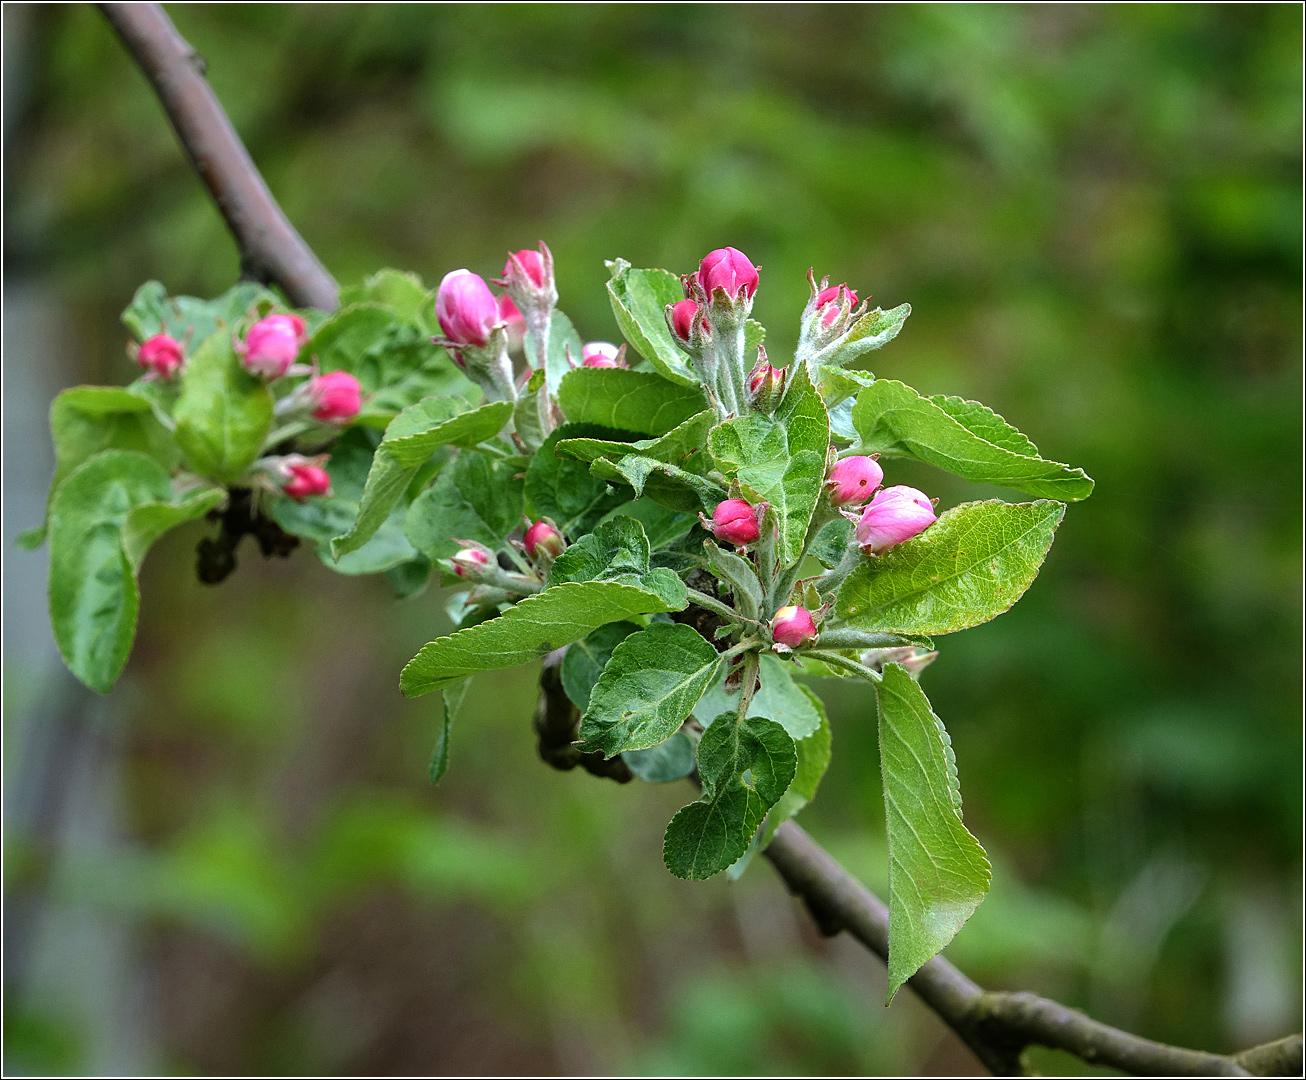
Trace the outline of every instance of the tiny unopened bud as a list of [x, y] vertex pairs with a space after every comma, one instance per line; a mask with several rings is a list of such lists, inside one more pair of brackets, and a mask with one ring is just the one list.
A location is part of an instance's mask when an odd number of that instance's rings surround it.
[[361, 387], [356, 377], [346, 372], [335, 370], [314, 378], [309, 382], [307, 392], [313, 404], [313, 416], [320, 421], [347, 421], [357, 415], [361, 408]]
[[436, 312], [442, 331], [448, 339], [458, 345], [484, 346], [489, 339], [491, 330], [501, 322], [499, 303], [483, 279], [469, 270], [459, 269], [445, 275], [437, 291]]
[[918, 679], [922, 671], [939, 656], [937, 651], [923, 651], [913, 645], [893, 648], [875, 649], [867, 650], [861, 654], [861, 663], [875, 671], [882, 671], [887, 663], [896, 663], [905, 668], [912, 677]]
[[772, 641], [792, 649], [797, 648], [816, 639], [817, 635], [815, 624], [812, 616], [808, 610], [800, 606], [787, 606], [777, 610], [772, 621]]
[[475, 581], [480, 580], [486, 570], [497, 566], [497, 562], [492, 551], [483, 545], [468, 543], [450, 558], [450, 562], [456, 575]]
[[756, 541], [760, 535], [759, 516], [764, 507], [756, 507], [742, 498], [726, 499], [719, 503], [713, 513], [711, 529], [717, 539], [740, 547]]
[[680, 340], [687, 343], [690, 339], [691, 330], [695, 319], [699, 314], [698, 304], [692, 299], [685, 299], [672, 305], [670, 319], [673, 331]]
[[748, 375], [749, 404], [753, 410], [768, 413], [773, 412], [783, 398], [788, 369], [770, 367], [764, 346], [758, 346], [758, 360]]
[[699, 283], [709, 298], [717, 288], [723, 289], [728, 297], [734, 300], [742, 292], [747, 299], [752, 300], [760, 281], [758, 270], [744, 253], [732, 247], [713, 250], [702, 260], [698, 273]]
[[149, 338], [136, 349], [134, 358], [137, 363], [151, 375], [167, 381], [171, 380], [183, 364], [184, 354], [182, 345], [168, 334], [158, 334]]
[[825, 483], [828, 490], [831, 504], [836, 507], [861, 505], [870, 500], [883, 481], [883, 471], [874, 457], [858, 455], [846, 458], [837, 462], [828, 475]]
[[584, 345], [582, 351], [582, 366], [593, 368], [622, 368], [627, 366], [624, 361], [622, 349], [610, 342], [591, 342]]
[[859, 302], [857, 292], [846, 284], [842, 284], [837, 286], [827, 287], [818, 294], [815, 301], [815, 308], [819, 315], [823, 326], [829, 327], [837, 320], [842, 309], [842, 305], [845, 293], [847, 298], [849, 309], [856, 307]]
[[565, 546], [563, 538], [556, 528], [547, 520], [542, 519], [533, 523], [526, 531], [523, 543], [528, 556], [536, 561], [543, 559], [551, 560], [561, 554]]
[[510, 279], [514, 271], [514, 258], [519, 265], [523, 274], [527, 277], [532, 284], [538, 288], [544, 288], [548, 277], [548, 272], [543, 254], [539, 250], [524, 249], [510, 255], [504, 267], [502, 276], [505, 281]]
[[311, 496], [326, 495], [331, 493], [331, 478], [327, 471], [318, 465], [305, 463], [286, 464], [285, 471], [289, 478], [282, 486], [283, 493], [297, 501], [302, 501]]
[[294, 362], [306, 339], [304, 319], [294, 314], [274, 314], [264, 317], [251, 327], [239, 349], [241, 363], [251, 374], [270, 380], [282, 377]]
[[919, 490], [905, 486], [895, 486], [880, 491], [865, 508], [856, 522], [854, 530], [856, 539], [864, 554], [878, 554], [919, 534], [937, 519], [932, 501]]

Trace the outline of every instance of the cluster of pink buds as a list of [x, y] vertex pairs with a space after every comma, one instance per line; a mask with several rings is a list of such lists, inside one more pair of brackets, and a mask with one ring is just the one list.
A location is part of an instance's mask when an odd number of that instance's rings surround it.
[[532, 523], [526, 531], [523, 542], [526, 553], [533, 561], [549, 564], [564, 551], [565, 542], [561, 534], [554, 524], [547, 519], [541, 519]]
[[704, 257], [698, 270], [683, 278], [686, 299], [668, 306], [666, 313], [668, 325], [674, 334], [682, 343], [697, 348], [712, 328], [706, 314], [711, 310], [722, 312], [728, 310], [737, 317], [746, 317], [760, 281], [759, 271], [744, 253], [732, 246], [714, 250]]
[[331, 495], [331, 477], [324, 467], [328, 458], [324, 455], [311, 459], [305, 458], [298, 455], [290, 455], [281, 462], [279, 470], [282, 478], [281, 490], [290, 498], [301, 502], [310, 496]]
[[906, 486], [894, 486], [881, 490], [859, 514], [844, 512], [846, 516], [855, 522], [854, 529], [855, 538], [864, 554], [880, 554], [892, 547], [918, 535], [937, 520], [935, 509], [937, 502], [916, 489]]
[[786, 606], [777, 610], [771, 622], [772, 640], [777, 645], [790, 650], [795, 649], [815, 641], [818, 635], [812, 614], [802, 606]]
[[584, 345], [582, 351], [582, 366], [592, 368], [625, 368], [629, 366], [625, 360], [625, 344], [619, 347], [609, 342], [591, 342]]
[[183, 346], [177, 340], [166, 334], [155, 334], [137, 347], [129, 345], [129, 355], [146, 371], [145, 379], [160, 379], [170, 382], [185, 362]]
[[865, 456], [859, 455], [842, 459], [836, 463], [827, 476], [825, 484], [832, 505], [838, 508], [861, 505], [870, 500], [883, 481], [883, 471], [876, 459], [878, 455]]
[[296, 314], [273, 314], [262, 318], [251, 327], [237, 349], [242, 365], [250, 374], [269, 381], [283, 377], [292, 366], [307, 338], [304, 320]]
[[710, 522], [700, 515], [704, 527], [709, 529], [717, 539], [737, 547], [743, 547], [758, 540], [761, 533], [761, 520], [770, 504], [764, 503], [754, 505], [741, 498], [733, 498], [721, 501], [715, 508]]

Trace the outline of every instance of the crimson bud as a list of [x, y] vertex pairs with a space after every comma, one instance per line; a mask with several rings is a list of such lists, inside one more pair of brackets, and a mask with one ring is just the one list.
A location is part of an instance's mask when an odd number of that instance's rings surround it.
[[347, 372], [335, 371], [313, 378], [308, 384], [308, 394], [314, 405], [313, 414], [316, 419], [323, 421], [339, 421], [352, 419], [361, 410], [361, 387], [357, 379]]
[[135, 361], [149, 373], [165, 380], [171, 380], [182, 365], [184, 357], [182, 345], [168, 334], [157, 334], [148, 339], [136, 350]]
[[550, 559], [555, 558], [562, 553], [565, 543], [562, 536], [552, 524], [543, 519], [533, 523], [526, 531], [524, 539], [524, 546], [528, 556], [533, 559], [546, 558]]
[[731, 299], [735, 299], [742, 289], [748, 299], [752, 298], [759, 283], [759, 272], [744, 253], [732, 247], [713, 250], [702, 260], [698, 273], [701, 286], [709, 298], [717, 287], [723, 289]]
[[712, 524], [712, 531], [716, 538], [738, 547], [746, 545], [758, 539], [760, 532], [758, 508], [740, 498], [725, 500], [718, 504], [713, 513]]

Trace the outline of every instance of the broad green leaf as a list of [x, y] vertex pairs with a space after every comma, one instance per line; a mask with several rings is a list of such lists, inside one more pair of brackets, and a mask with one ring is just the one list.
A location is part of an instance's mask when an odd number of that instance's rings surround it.
[[681, 466], [695, 454], [701, 454], [706, 444], [708, 433], [717, 420], [712, 410], [704, 410], [680, 424], [669, 432], [657, 438], [626, 442], [597, 438], [568, 438], [558, 443], [555, 450], [557, 456], [590, 462], [600, 457], [617, 460], [630, 453]]
[[556, 396], [560, 382], [565, 374], [572, 370], [571, 363], [580, 364], [582, 360], [583, 341], [568, 317], [556, 308], [552, 314], [546, 363], [547, 380], [549, 393]]
[[688, 534], [698, 522], [697, 515], [675, 511], [649, 499], [636, 499], [619, 505], [598, 522], [595, 529], [618, 516], [629, 516], [640, 522], [653, 551], [676, 542]]
[[[805, 739], [817, 731], [821, 723], [822, 711], [813, 705], [811, 695], [801, 686], [793, 681], [792, 672], [799, 671], [792, 663], [775, 656], [761, 655], [759, 669], [760, 687], [750, 703], [749, 716], [766, 717], [778, 723], [795, 739]], [[728, 694], [724, 685], [724, 670], [704, 694], [695, 714], [701, 722], [710, 723], [713, 716], [738, 708], [738, 691]]]
[[853, 421], [862, 442], [862, 453], [880, 453], [889, 457], [913, 457], [972, 481], [996, 484], [1042, 497], [1073, 501], [1087, 498], [1094, 484], [1080, 469], [1042, 459], [1028, 440], [985, 406], [955, 398], [926, 398], [901, 382], [881, 379], [861, 391], [853, 410]]
[[680, 730], [657, 746], [640, 750], [622, 752], [622, 759], [638, 778], [649, 783], [667, 783], [687, 777], [695, 768], [695, 744], [687, 732]]
[[1065, 510], [1063, 503], [1042, 500], [1023, 504], [990, 501], [962, 504], [947, 511], [922, 533], [879, 556], [865, 557], [844, 583], [838, 594], [835, 614], [856, 629], [889, 631], [907, 634], [934, 634], [954, 632], [986, 622], [1010, 608], [1032, 583], [1046, 555]]
[[338, 558], [361, 547], [373, 536], [405, 493], [418, 470], [437, 448], [444, 445], [472, 446], [498, 433], [513, 409], [510, 402], [497, 402], [468, 411], [460, 411], [462, 403], [455, 399], [427, 398], [407, 408], [392, 421], [374, 455], [359, 503], [358, 516], [348, 533], [331, 540], [332, 554]]
[[571, 701], [583, 712], [588, 706], [590, 695], [610, 657], [614, 648], [629, 635], [642, 629], [637, 623], [622, 621], [601, 626], [581, 640], [572, 643], [568, 648], [560, 669], [560, 675], [563, 687]]
[[674, 575], [652, 570], [645, 581], [649, 589], [612, 581], [566, 583], [525, 598], [498, 617], [426, 644], [402, 671], [400, 686], [405, 696], [417, 696], [442, 687], [475, 672], [516, 666], [539, 658], [588, 634], [599, 626], [641, 614], [684, 609], [687, 602], [683, 586]]
[[441, 723], [428, 772], [431, 784], [437, 784], [447, 770], [449, 761], [449, 743], [452, 727], [460, 710], [467, 691], [470, 679], [465, 679], [446, 687], [441, 691], [442, 705]]
[[569, 546], [554, 562], [549, 572], [549, 584], [553, 585], [568, 581], [609, 580], [648, 573], [651, 550], [650, 545], [638, 520], [624, 516], [616, 516]]
[[825, 525], [817, 535], [809, 551], [827, 570], [838, 565], [846, 553], [852, 530], [852, 524], [848, 519], [841, 517]]
[[607, 759], [623, 751], [644, 749], [660, 744], [678, 730], [716, 674], [722, 662], [715, 648], [691, 627], [673, 623], [655, 623], [618, 643], [592, 692], [580, 726], [581, 749], [585, 752], [602, 752]]
[[880, 348], [897, 336], [911, 311], [910, 305], [905, 303], [887, 311], [877, 308], [868, 312], [854, 323], [845, 336], [808, 358], [809, 370], [815, 375], [821, 365], [846, 367], [868, 352]]
[[122, 548], [134, 573], [138, 571], [150, 546], [162, 535], [173, 528], [202, 517], [225, 502], [227, 495], [225, 489], [218, 487], [206, 487], [200, 490], [189, 493], [178, 501], [152, 502], [136, 506], [126, 515], [122, 528]]
[[461, 547], [457, 541], [472, 540], [494, 547], [501, 546], [508, 535], [521, 523], [523, 511], [523, 485], [513, 465], [493, 460], [478, 452], [462, 450], [451, 465], [445, 467], [434, 484], [414, 500], [408, 511], [404, 530], [411, 544], [432, 560], [448, 559]]
[[627, 499], [620, 491], [612, 491], [603, 479], [593, 475], [585, 463], [558, 457], [554, 452], [558, 441], [576, 437], [587, 437], [600, 430], [587, 424], [565, 424], [550, 434], [528, 465], [525, 478], [525, 494], [532, 516], [551, 518], [566, 536], [577, 536], [591, 529], [593, 525]]
[[131, 648], [140, 599], [132, 561], [122, 547], [122, 528], [132, 510], [143, 505], [170, 502], [172, 491], [170, 477], [155, 460], [137, 451], [106, 450], [83, 462], [61, 485], [50, 507], [50, 551], [49, 604], [53, 634], [67, 666], [88, 687], [107, 694], [122, 671]]
[[361, 304], [375, 304], [387, 308], [402, 321], [421, 324], [427, 307], [434, 307], [434, 297], [416, 274], [386, 268], [373, 273], [362, 284], [341, 288], [338, 302], [343, 310]]
[[952, 745], [942, 722], [933, 713], [922, 689], [900, 665], [888, 664], [877, 687], [881, 756], [890, 864], [889, 880], [890, 916], [888, 1001], [905, 981], [950, 942], [982, 900], [988, 889], [991, 873], [986, 853], [962, 823], [960, 791]]
[[139, 286], [132, 302], [122, 314], [122, 321], [140, 343], [159, 333], [167, 333], [183, 344], [189, 357], [220, 326], [228, 334], [238, 329], [245, 317], [262, 315], [278, 305], [276, 296], [261, 285], [253, 282], [240, 282], [219, 297], [209, 300], [186, 296], [168, 297], [164, 286], [155, 280]]
[[791, 388], [773, 418], [755, 412], [724, 422], [712, 430], [709, 440], [711, 452], [726, 473], [737, 477], [752, 502], [765, 501], [772, 505], [780, 526], [780, 553], [786, 566], [797, 560], [802, 551], [806, 531], [822, 490], [829, 439], [828, 417], [819, 396], [800, 373], [800, 383]]
[[607, 286], [613, 312], [619, 327], [633, 349], [646, 359], [666, 378], [686, 386], [697, 386], [700, 381], [689, 366], [686, 354], [679, 348], [666, 323], [665, 307], [684, 299], [684, 289], [679, 277], [669, 271], [657, 269], [634, 269], [626, 260], [618, 259], [606, 264], [613, 275]]
[[751, 562], [720, 547], [714, 539], [704, 539], [704, 549], [708, 568], [718, 579], [731, 588], [737, 610], [746, 618], [758, 619], [764, 598], [761, 584]]
[[634, 488], [636, 499], [645, 496], [660, 504], [681, 512], [701, 511], [710, 514], [719, 502], [727, 497], [726, 491], [711, 481], [671, 464], [642, 456], [631, 454], [614, 462], [604, 458], [597, 458], [589, 467], [590, 473], [599, 480], [616, 484], [627, 484]]
[[[301, 349], [301, 357], [307, 360], [315, 358], [322, 371], [344, 370], [361, 378], [364, 356], [383, 342], [399, 320], [392, 309], [380, 303], [368, 302], [340, 308], [320, 324]], [[363, 383], [366, 391], [380, 388], [371, 380]]]
[[223, 483], [239, 481], [258, 457], [273, 423], [273, 399], [268, 387], [242, 369], [228, 334], [219, 328], [188, 359], [181, 376], [181, 392], [175, 408], [176, 439], [192, 471]]
[[398, 334], [392, 334], [386, 350], [379, 356], [366, 358], [375, 369], [367, 376], [373, 386], [389, 379], [380, 389], [365, 398], [357, 422], [382, 430], [404, 409], [426, 398], [460, 398], [467, 401], [479, 401], [483, 393], [448, 357], [443, 349], [432, 347], [427, 337], [417, 337], [411, 342], [402, 346], [397, 342]]
[[546, 372], [537, 370], [532, 373], [512, 413], [516, 435], [529, 452], [537, 451], [546, 438], [552, 422], [552, 402], [546, 385], [547, 379]]
[[780, 725], [766, 718], [750, 717], [741, 722], [733, 713], [719, 716], [707, 729], [698, 745], [698, 766], [703, 785], [703, 797], [683, 808], [673, 817], [664, 837], [664, 861], [674, 876], [700, 880], [727, 868], [743, 854], [767, 811], [779, 800], [795, 776], [796, 753], [793, 741]]
[[594, 424], [651, 436], [664, 435], [708, 407], [701, 387], [680, 385], [656, 374], [616, 368], [581, 368], [568, 372], [562, 379], [558, 391], [558, 404], [569, 422]]

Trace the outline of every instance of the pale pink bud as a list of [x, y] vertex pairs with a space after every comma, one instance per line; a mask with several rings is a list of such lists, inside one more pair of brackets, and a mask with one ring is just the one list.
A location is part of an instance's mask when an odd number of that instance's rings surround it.
[[479, 545], [475, 547], [468, 546], [461, 549], [450, 558], [455, 574], [461, 577], [476, 579], [480, 577], [483, 571], [493, 565], [497, 565], [488, 549]]
[[524, 539], [524, 546], [527, 553], [533, 560], [541, 557], [554, 558], [561, 554], [564, 548], [564, 540], [555, 527], [545, 520], [535, 521], [527, 530]]
[[691, 329], [695, 318], [699, 312], [698, 304], [693, 299], [685, 299], [672, 305], [671, 317], [674, 332], [684, 343], [689, 341]]
[[880, 491], [865, 508], [855, 526], [855, 536], [864, 554], [878, 554], [919, 534], [937, 519], [932, 501], [919, 490], [905, 486], [894, 486]]
[[488, 340], [492, 329], [501, 322], [499, 303], [483, 279], [469, 270], [459, 269], [445, 275], [437, 292], [436, 308], [437, 318], [446, 337], [458, 345], [484, 346]]
[[510, 351], [516, 351], [520, 349], [526, 332], [526, 322], [525, 318], [509, 295], [505, 293], [498, 297], [499, 320], [504, 324], [507, 330]]
[[314, 405], [313, 416], [320, 421], [338, 421], [351, 419], [358, 414], [361, 408], [361, 387], [357, 379], [347, 372], [337, 371], [324, 374], [311, 380], [308, 387], [308, 394]]
[[167, 334], [157, 334], [148, 339], [136, 349], [135, 359], [138, 364], [152, 374], [167, 381], [172, 379], [183, 363], [183, 349], [180, 343]]
[[760, 532], [758, 509], [742, 498], [726, 499], [718, 504], [713, 513], [712, 531], [716, 538], [736, 546], [744, 546], [758, 539]]
[[820, 314], [822, 324], [828, 327], [834, 323], [838, 317], [840, 310], [840, 290], [845, 290], [848, 295], [850, 307], [856, 307], [859, 302], [857, 292], [845, 284], [825, 288], [818, 295], [815, 302], [815, 308]]
[[[543, 254], [537, 250], [525, 249], [515, 253], [515, 257], [527, 277], [537, 288], [545, 288], [547, 275]], [[508, 279], [512, 273], [513, 261], [511, 255], [503, 270], [503, 278]]]
[[267, 379], [281, 378], [294, 362], [306, 339], [304, 319], [295, 314], [272, 314], [258, 321], [250, 328], [240, 349], [242, 366], [252, 374]]
[[615, 368], [624, 366], [619, 360], [620, 349], [615, 345], [607, 342], [591, 342], [584, 345], [582, 351], [582, 366], [596, 368]]
[[868, 456], [852, 456], [839, 461], [831, 470], [826, 480], [831, 504], [836, 507], [861, 505], [871, 499], [875, 491], [883, 483], [883, 470], [873, 458]]
[[331, 489], [331, 478], [325, 469], [311, 464], [290, 464], [285, 467], [290, 478], [283, 486], [282, 490], [290, 497], [301, 502], [309, 496], [329, 494]]
[[815, 640], [817, 636], [815, 624], [811, 614], [802, 606], [788, 606], [778, 609], [772, 621], [772, 640], [793, 649]]
[[702, 260], [698, 273], [701, 286], [710, 298], [715, 289], [722, 288], [732, 300], [737, 297], [741, 289], [750, 300], [753, 296], [759, 283], [758, 270], [742, 252], [732, 247], [713, 250]]

